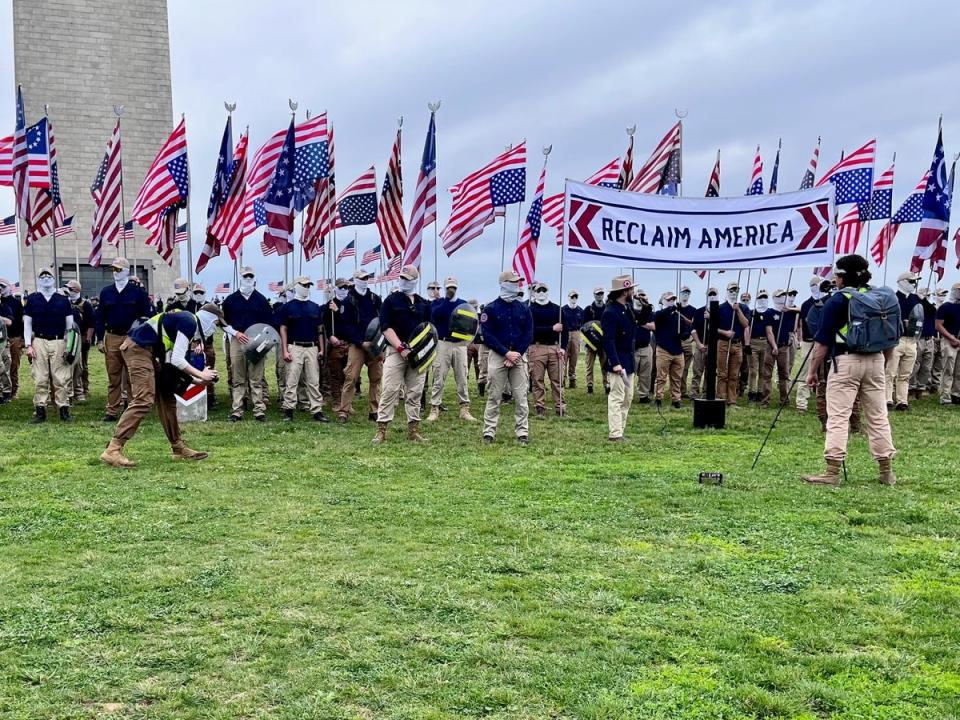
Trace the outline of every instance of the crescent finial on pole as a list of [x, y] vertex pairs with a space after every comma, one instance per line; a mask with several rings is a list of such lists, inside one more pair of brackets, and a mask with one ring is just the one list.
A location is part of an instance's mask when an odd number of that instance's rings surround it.
[[552, 151], [552, 144], [544, 146], [543, 145], [542, 152], [545, 157], [549, 155]]
[[237, 106], [236, 102], [232, 103], [232, 104], [225, 101], [224, 102], [224, 106], [228, 113], [228, 114], [232, 114], [235, 110]]
[[432, 113], [436, 113], [439, 109], [441, 105], [441, 101], [440, 100], [428, 103], [428, 108]]
[[297, 110], [299, 103], [296, 102], [289, 98], [288, 99], [288, 105], [291, 111], [294, 112]]
[[397, 124], [398, 124], [398, 128], [402, 128], [403, 122], [403, 117], [402, 115], [398, 117]]
[[306, 118], [308, 121], [311, 117], [311, 112], [308, 108], [306, 111]]
[[687, 109], [681, 110], [675, 108], [674, 112], [676, 117], [681, 120], [688, 116], [689, 112]]
[[626, 128], [626, 133], [629, 137], [633, 137], [635, 133], [637, 128], [636, 124], [633, 125]]
[[124, 105], [113, 105], [113, 110], [115, 114], [118, 118], [122, 116], [124, 112]]

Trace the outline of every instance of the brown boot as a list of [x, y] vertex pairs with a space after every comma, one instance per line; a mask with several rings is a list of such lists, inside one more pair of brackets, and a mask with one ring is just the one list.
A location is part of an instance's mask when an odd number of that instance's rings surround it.
[[892, 457], [878, 460], [880, 472], [879, 482], [884, 485], [889, 486], [893, 486], [897, 480], [892, 469]]
[[842, 460], [826, 459], [826, 470], [822, 475], [808, 476], [803, 476], [803, 481], [810, 484], [830, 485], [835, 486], [839, 485], [841, 481]]
[[471, 415], [470, 410], [468, 404], [461, 404], [459, 410], [459, 419], [469, 422], [476, 422], [476, 419]]
[[408, 439], [414, 442], [421, 443], [426, 442], [426, 438], [420, 433], [419, 426], [420, 425], [419, 421], [410, 421], [408, 424]]
[[135, 463], [123, 454], [123, 443], [115, 439], [112, 439], [104, 452], [101, 454], [100, 459], [105, 463], [114, 467], [123, 468], [135, 467]]
[[202, 451], [196, 451], [191, 449], [184, 444], [183, 441], [179, 441], [171, 446], [174, 459], [191, 460], [202, 460], [208, 457], [209, 453]]
[[433, 405], [427, 418], [427, 422], [434, 422], [439, 418], [440, 409], [438, 405]]
[[384, 443], [386, 440], [386, 435], [389, 422], [377, 422], [377, 431], [373, 439], [371, 440], [372, 444], [378, 445]]

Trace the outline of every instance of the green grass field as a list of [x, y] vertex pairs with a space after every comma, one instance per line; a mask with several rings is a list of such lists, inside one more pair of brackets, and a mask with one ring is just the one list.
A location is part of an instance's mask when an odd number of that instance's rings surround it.
[[[212, 455], [199, 465], [173, 462], [154, 415], [126, 449], [139, 466], [126, 472], [104, 467], [97, 459], [111, 432], [100, 420], [104, 399], [101, 357], [93, 353], [95, 395], [70, 425], [29, 426], [31, 382], [14, 405], [0, 407], [0, 715], [6, 718], [620, 718], [957, 718], [960, 714], [959, 413], [926, 400], [894, 418], [899, 485], [881, 487], [863, 437], [852, 439], [848, 482], [836, 490], [803, 486], [800, 473], [822, 468], [822, 441], [816, 417], [786, 412], [756, 472], [748, 468], [774, 411], [737, 408], [724, 432], [691, 430], [691, 410], [668, 411], [666, 433], [651, 407], [634, 406], [625, 445], [606, 443], [605, 398], [572, 391], [569, 418], [531, 419], [531, 447], [517, 447], [505, 415], [496, 445], [481, 447], [479, 426], [466, 426], [449, 413], [426, 430], [429, 446], [409, 445], [394, 422], [387, 445], [374, 450], [365, 411], [348, 425], [282, 424], [274, 407], [267, 425], [225, 423], [225, 409], [204, 426], [187, 426], [186, 441]], [[697, 485], [701, 469], [725, 472], [722, 487]]]

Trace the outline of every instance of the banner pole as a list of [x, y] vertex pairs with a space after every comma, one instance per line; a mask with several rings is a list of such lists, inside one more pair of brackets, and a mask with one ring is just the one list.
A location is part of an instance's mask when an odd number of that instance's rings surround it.
[[123, 245], [124, 256], [130, 261], [131, 268], [131, 275], [136, 276], [136, 257], [135, 238], [132, 242], [133, 248], [132, 258], [128, 253], [125, 209], [123, 166], [122, 120], [121, 120], [124, 110], [124, 105], [113, 105], [114, 113], [117, 119], [117, 139], [120, 146], [120, 167], [119, 174], [120, 194], [121, 216], [121, 237]]

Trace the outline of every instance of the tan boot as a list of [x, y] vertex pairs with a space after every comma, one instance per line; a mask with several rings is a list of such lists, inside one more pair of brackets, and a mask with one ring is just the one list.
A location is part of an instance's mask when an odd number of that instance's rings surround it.
[[459, 419], [469, 422], [476, 422], [476, 420], [471, 414], [469, 410], [469, 405], [464, 404], [460, 406], [459, 413]]
[[196, 451], [191, 449], [184, 444], [183, 441], [179, 441], [171, 446], [174, 459], [191, 460], [197, 461], [202, 460], [208, 457], [209, 453], [202, 451]]
[[878, 460], [880, 472], [879, 482], [884, 485], [888, 486], [892, 486], [896, 483], [897, 479], [892, 469], [892, 458], [887, 458]]
[[822, 475], [808, 476], [802, 477], [805, 483], [838, 486], [841, 482], [841, 475], [842, 463], [840, 460], [826, 459], [826, 470]]
[[429, 414], [427, 418], [427, 422], [434, 422], [438, 419], [440, 410], [439, 406], [433, 405]]
[[123, 468], [135, 467], [135, 463], [123, 454], [123, 443], [115, 439], [112, 439], [105, 451], [101, 454], [100, 459], [105, 463], [114, 467]]
[[414, 442], [421, 443], [426, 442], [426, 438], [420, 433], [420, 425], [419, 421], [410, 421], [408, 424], [408, 439]]
[[372, 444], [378, 445], [384, 443], [386, 440], [386, 435], [388, 426], [388, 422], [377, 422], [377, 431], [375, 435], [371, 440]]

